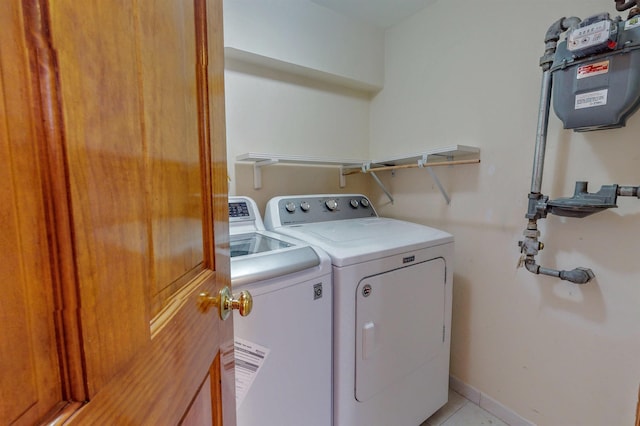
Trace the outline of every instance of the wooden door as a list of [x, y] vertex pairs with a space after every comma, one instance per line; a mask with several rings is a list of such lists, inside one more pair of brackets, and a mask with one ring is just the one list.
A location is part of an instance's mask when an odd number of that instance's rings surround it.
[[32, 424], [45, 420], [69, 424], [159, 425], [190, 424], [235, 424], [232, 320], [221, 322], [213, 311], [204, 314], [197, 305], [198, 295], [204, 291], [214, 294], [229, 281], [226, 154], [225, 145], [221, 0], [117, 0], [89, 2], [73, 0], [8, 0], [0, 4], [0, 147], [3, 161], [0, 215], [6, 225], [0, 241], [0, 252], [8, 261], [2, 266], [3, 287], [11, 297], [2, 299], [0, 320], [13, 326], [3, 327], [1, 361], [12, 371], [1, 384], [1, 423]]

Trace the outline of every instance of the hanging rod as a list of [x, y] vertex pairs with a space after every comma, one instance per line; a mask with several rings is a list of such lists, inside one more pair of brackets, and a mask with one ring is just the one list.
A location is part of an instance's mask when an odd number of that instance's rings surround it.
[[414, 168], [426, 168], [438, 166], [449, 166], [467, 164], [475, 164], [480, 163], [480, 159], [470, 159], [468, 160], [461, 160], [447, 161], [428, 163], [415, 163], [409, 164], [388, 166], [374, 167], [369, 166], [364, 168], [343, 172], [343, 176], [359, 173], [368, 173], [388, 170], [392, 170]]

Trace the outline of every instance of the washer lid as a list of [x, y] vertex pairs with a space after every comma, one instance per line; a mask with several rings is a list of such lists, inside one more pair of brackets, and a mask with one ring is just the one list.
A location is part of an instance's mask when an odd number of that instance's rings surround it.
[[288, 226], [277, 228], [276, 231], [304, 240], [313, 245], [318, 246], [328, 252], [332, 258], [332, 263], [337, 266], [344, 266], [414, 250], [452, 242], [453, 236], [443, 231], [425, 226], [395, 219], [375, 217], [373, 218], [353, 219]]
[[272, 233], [262, 232], [250, 233], [230, 236], [230, 267], [232, 286], [237, 286], [266, 280], [310, 269], [320, 265], [321, 261], [315, 250], [304, 243], [298, 244], [292, 240]]
[[272, 237], [260, 233], [254, 232], [243, 234], [230, 236], [230, 257], [233, 258], [239, 256], [243, 256], [281, 249], [294, 246], [294, 244]]

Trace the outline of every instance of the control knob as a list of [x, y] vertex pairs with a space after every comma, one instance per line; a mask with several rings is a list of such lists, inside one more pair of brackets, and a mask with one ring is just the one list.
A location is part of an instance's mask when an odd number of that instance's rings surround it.
[[355, 209], [356, 208], [358, 208], [359, 204], [358, 200], [354, 199], [351, 199], [350, 202], [351, 207]]
[[303, 201], [300, 205], [300, 207], [302, 211], [307, 212], [309, 211], [311, 207], [309, 203], [305, 201]]
[[293, 213], [296, 209], [296, 206], [294, 202], [291, 201], [286, 203], [285, 208], [289, 213]]
[[338, 204], [336, 200], [334, 199], [330, 199], [325, 202], [326, 207], [331, 211], [334, 211], [338, 206]]
[[368, 199], [364, 198], [362, 199], [361, 199], [360, 203], [364, 208], [369, 207], [370, 203], [369, 203]]

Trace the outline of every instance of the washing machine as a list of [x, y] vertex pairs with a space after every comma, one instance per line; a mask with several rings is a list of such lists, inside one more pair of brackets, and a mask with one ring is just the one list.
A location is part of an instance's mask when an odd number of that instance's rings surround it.
[[333, 426], [417, 426], [447, 402], [448, 394], [454, 238], [444, 231], [404, 221], [379, 217], [369, 199], [361, 194], [322, 194], [314, 195], [274, 197], [267, 204], [264, 220], [266, 228], [280, 234], [303, 240], [326, 251], [331, 257], [333, 276]]
[[303, 425], [330, 426], [332, 407], [332, 295], [330, 258], [326, 253], [300, 240], [266, 231], [255, 202], [247, 197], [229, 197], [229, 219], [231, 279], [233, 293], [248, 289], [253, 298], [253, 309], [248, 316], [242, 317], [234, 310], [234, 327], [237, 421], [237, 426], [298, 426]]

